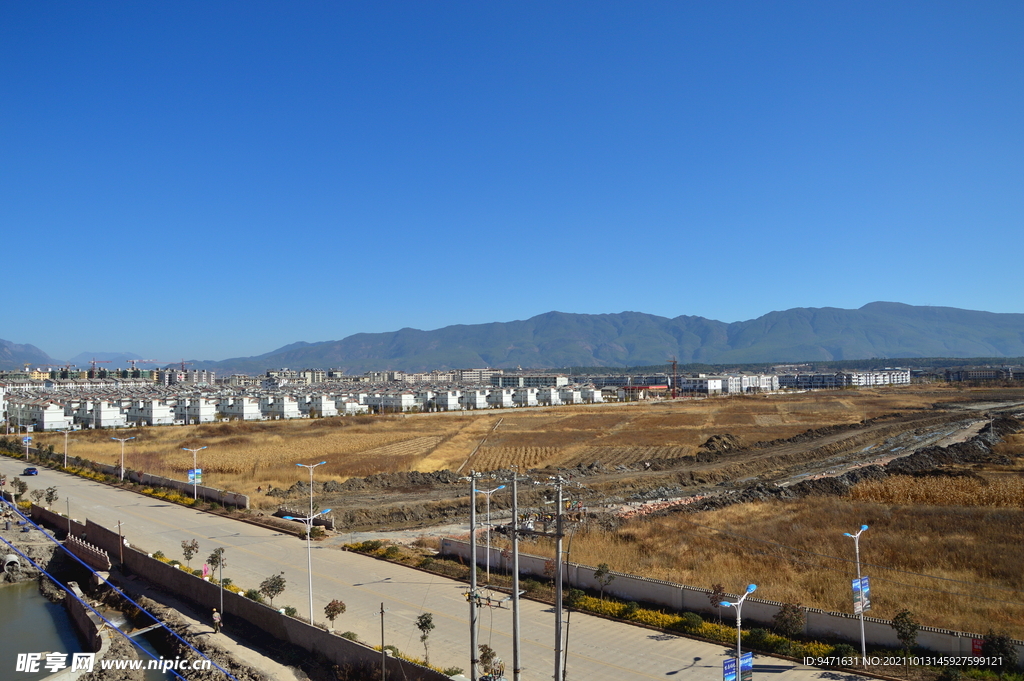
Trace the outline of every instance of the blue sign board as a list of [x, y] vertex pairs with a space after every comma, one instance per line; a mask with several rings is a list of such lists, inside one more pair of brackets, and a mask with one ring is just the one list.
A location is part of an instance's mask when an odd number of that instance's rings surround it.
[[723, 681], [748, 681], [752, 678], [753, 664], [753, 652], [742, 653], [739, 678], [737, 678], [737, 669], [735, 657], [726, 658], [723, 662]]
[[731, 657], [723, 660], [723, 681], [737, 681], [736, 666], [736, 659]]
[[859, 579], [856, 578], [852, 580], [852, 584], [854, 603], [854, 610], [855, 614], [860, 614], [871, 608], [870, 597], [870, 586], [868, 577], [864, 577]]
[[27, 437], [23, 437], [23, 444], [27, 445], [31, 444], [31, 443], [33, 439], [31, 436], [25, 436]]
[[188, 482], [191, 484], [202, 484], [202, 469], [188, 469]]
[[741, 681], [749, 681], [752, 679], [753, 663], [753, 652], [747, 652], [742, 654], [740, 669], [741, 671], [740, 675]]

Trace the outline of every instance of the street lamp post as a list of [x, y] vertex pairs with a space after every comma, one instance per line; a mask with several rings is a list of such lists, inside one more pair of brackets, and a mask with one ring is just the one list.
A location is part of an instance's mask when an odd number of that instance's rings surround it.
[[737, 679], [741, 679], [741, 667], [742, 663], [741, 644], [741, 615], [742, 605], [748, 595], [754, 592], [757, 587], [755, 584], [749, 584], [746, 589], [745, 593], [735, 602], [721, 601], [720, 605], [724, 607], [734, 607], [736, 611], [737, 642], [736, 647], [736, 667]]
[[313, 472], [316, 467], [326, 464], [326, 461], [322, 461], [316, 464], [305, 464], [297, 463], [296, 466], [307, 468], [310, 474], [310, 495], [309, 516], [313, 517], [314, 513], [313, 508]]
[[317, 513], [304, 518], [300, 517], [284, 516], [283, 518], [287, 520], [293, 520], [302, 522], [306, 525], [307, 531], [307, 554], [308, 576], [310, 625], [314, 625], [313, 610], [313, 596], [312, 577], [311, 554], [311, 532], [313, 525], [313, 520], [317, 517], [329, 513], [331, 509], [326, 509]]
[[68, 444], [69, 442], [68, 437], [71, 431], [70, 428], [63, 430], [65, 438], [64, 457], [64, 468], [67, 469], [68, 451]]
[[124, 477], [124, 450], [125, 442], [131, 440], [135, 439], [135, 436], [127, 438], [121, 438], [111, 437], [112, 440], [119, 441], [121, 444], [121, 453], [120, 476], [120, 480], [123, 481]]
[[190, 451], [193, 455], [194, 462], [193, 471], [193, 482], [194, 500], [197, 500], [197, 489], [199, 473], [198, 472], [197, 455], [198, 451], [201, 451], [207, 448], [207, 446], [196, 448], [181, 447], [185, 451]]
[[[854, 534], [844, 532], [844, 536], [854, 538], [858, 585], [862, 587], [863, 584], [861, 574], [861, 568], [859, 554], [859, 538], [862, 533], [870, 528], [865, 524]], [[866, 655], [866, 647], [864, 623], [864, 619], [863, 596], [862, 597], [862, 606], [859, 613], [861, 642], [861, 654], [862, 665]]]
[[491, 540], [490, 504], [491, 500], [491, 494], [506, 487], [506, 485], [501, 485], [488, 491], [478, 491], [477, 493], [486, 495], [486, 524], [487, 528], [486, 535], [486, 583], [489, 584], [490, 572]]

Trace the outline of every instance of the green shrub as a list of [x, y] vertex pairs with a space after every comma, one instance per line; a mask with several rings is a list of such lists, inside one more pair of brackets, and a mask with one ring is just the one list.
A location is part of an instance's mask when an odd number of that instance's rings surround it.
[[254, 589], [250, 589], [245, 592], [245, 597], [257, 602], [262, 603], [265, 601], [262, 595], [258, 590]]
[[340, 637], [350, 640], [354, 641], [358, 641], [358, 636], [355, 632], [347, 631], [340, 634]]
[[565, 595], [565, 603], [572, 607], [580, 607], [581, 600], [586, 596], [585, 591], [571, 587]]
[[398, 558], [401, 553], [400, 548], [396, 545], [390, 545], [383, 551], [383, 557], [387, 559], [393, 559]]
[[680, 627], [685, 631], [690, 632], [698, 632], [704, 623], [704, 622], [700, 615], [694, 612], [687, 612], [682, 614], [680, 623]]
[[284, 606], [283, 611], [284, 609], [284, 614], [290, 617], [296, 617], [298, 613], [297, 609], [291, 606]]
[[620, 613], [620, 617], [627, 619], [632, 619], [640, 609], [639, 603], [631, 601], [624, 604]]
[[846, 643], [838, 643], [840, 644], [833, 645], [829, 653], [829, 656], [844, 658], [842, 657], [850, 658], [858, 656], [858, 650], [851, 645]]
[[156, 552], [152, 554], [152, 557], [158, 560], [164, 560], [165, 556], [162, 551], [156, 551]]
[[352, 546], [354, 550], [367, 553], [371, 553], [380, 549], [384, 544], [384, 542], [380, 540], [368, 540]]
[[464, 669], [459, 667], [448, 667], [443, 670], [442, 673], [447, 676], [451, 677], [463, 674]]
[[430, 557], [425, 557], [419, 562], [419, 567], [425, 569], [431, 569], [435, 562], [436, 562], [434, 558]]

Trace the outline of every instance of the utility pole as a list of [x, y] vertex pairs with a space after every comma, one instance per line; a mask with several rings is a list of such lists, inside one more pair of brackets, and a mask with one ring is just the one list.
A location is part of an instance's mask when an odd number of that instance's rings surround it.
[[477, 628], [478, 607], [477, 598], [477, 551], [476, 528], [476, 481], [479, 474], [471, 469], [469, 474], [470, 490], [470, 552], [471, 556], [470, 567], [470, 591], [468, 600], [470, 608], [470, 635], [471, 657], [470, 680], [476, 681], [477, 677], [478, 653]]
[[382, 601], [380, 606], [381, 628], [381, 651], [382, 655], [381, 662], [381, 677], [382, 681], [386, 681], [386, 660], [387, 654], [384, 646], [385, 644], [384, 618], [386, 610]]
[[119, 519], [117, 523], [118, 528], [119, 540], [119, 561], [121, 564], [121, 568], [123, 571], [123, 546], [124, 544], [122, 534], [122, 523]]
[[555, 588], [555, 641], [554, 680], [558, 681], [562, 676], [562, 659], [563, 593], [562, 557], [563, 525], [563, 479], [559, 476], [557, 480], [557, 489], [556, 502], [557, 506], [556, 527]]
[[520, 591], [519, 574], [519, 550], [518, 546], [519, 528], [518, 503], [518, 470], [514, 467], [512, 478], [512, 558], [513, 562], [512, 569], [513, 576], [512, 585], [513, 637], [513, 681], [520, 681], [521, 672], [520, 649], [520, 610], [519, 595]]

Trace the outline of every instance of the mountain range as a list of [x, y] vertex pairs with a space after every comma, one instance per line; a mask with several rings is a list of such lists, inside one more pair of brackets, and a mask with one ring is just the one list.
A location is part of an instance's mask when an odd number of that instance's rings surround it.
[[[298, 342], [258, 356], [196, 362], [191, 366], [217, 370], [218, 376], [233, 373], [261, 373], [270, 368], [336, 368], [351, 374], [387, 369], [409, 371], [470, 367], [527, 368], [586, 366], [628, 367], [664, 364], [674, 356], [682, 363], [734, 364], [920, 357], [1024, 357], [1024, 315], [877, 302], [855, 309], [801, 308], [772, 312], [752, 320], [728, 323], [695, 316], [664, 317], [636, 312], [592, 315], [550, 312], [525, 320], [472, 325], [457, 325], [426, 331], [408, 328], [382, 333], [359, 333], [340, 340], [314, 343]], [[36, 347], [0, 341], [0, 367], [21, 368], [22, 363], [57, 363]]]

